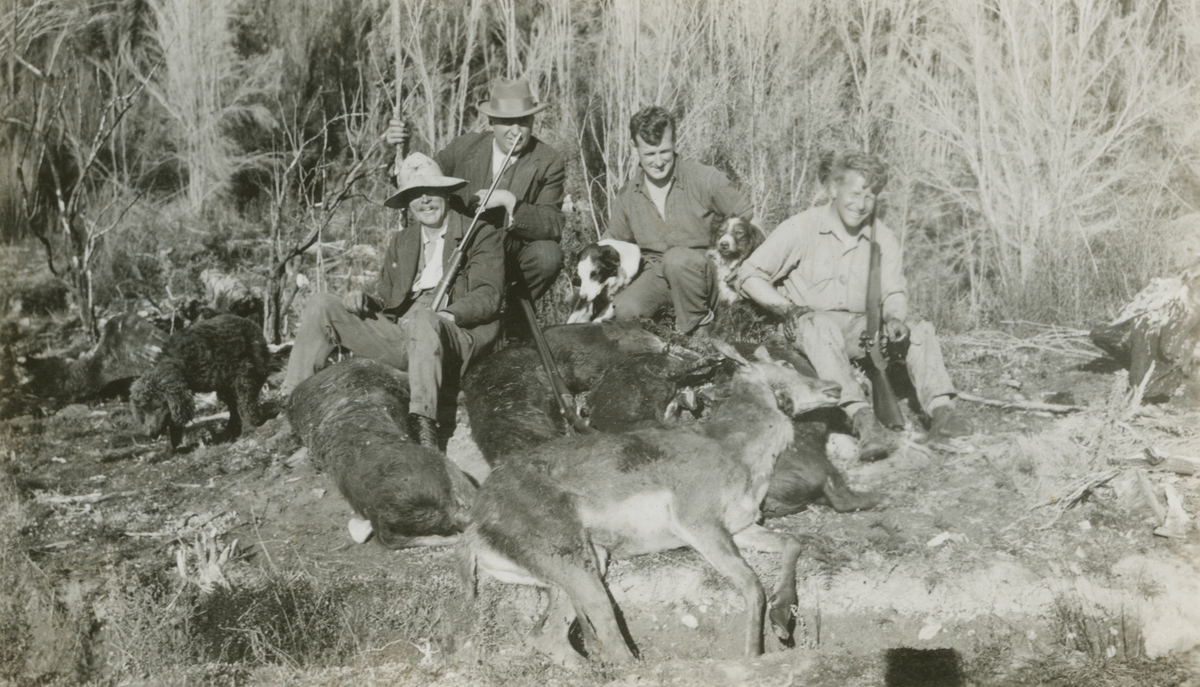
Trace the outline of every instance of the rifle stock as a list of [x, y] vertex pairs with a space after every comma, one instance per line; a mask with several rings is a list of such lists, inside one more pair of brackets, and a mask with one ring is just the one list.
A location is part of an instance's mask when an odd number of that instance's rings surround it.
[[904, 424], [904, 418], [898, 402], [887, 375], [888, 362], [883, 350], [883, 331], [881, 269], [881, 252], [875, 236], [875, 228], [872, 222], [870, 240], [870, 256], [866, 302], [867, 327], [866, 332], [868, 357], [871, 364], [867, 367], [872, 389], [872, 405], [877, 418], [883, 425], [894, 428], [901, 428]]

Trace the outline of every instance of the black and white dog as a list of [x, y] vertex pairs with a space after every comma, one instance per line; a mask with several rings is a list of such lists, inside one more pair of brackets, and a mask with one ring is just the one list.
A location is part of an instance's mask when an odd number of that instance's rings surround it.
[[637, 276], [641, 265], [641, 250], [636, 244], [610, 239], [605, 239], [582, 249], [577, 257], [576, 274], [573, 280], [577, 293], [567, 323], [593, 322], [610, 319], [614, 315], [613, 298]]
[[718, 278], [719, 298], [722, 303], [729, 304], [736, 302], [742, 297], [731, 285], [737, 269], [746, 258], [763, 243], [764, 237], [761, 231], [751, 223], [739, 217], [735, 216], [720, 223], [716, 229], [712, 248], [707, 251], [707, 256], [716, 266]]

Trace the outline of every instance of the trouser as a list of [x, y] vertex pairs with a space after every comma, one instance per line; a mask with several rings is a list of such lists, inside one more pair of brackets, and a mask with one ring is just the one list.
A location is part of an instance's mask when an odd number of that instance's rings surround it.
[[446, 365], [457, 371], [468, 363], [473, 352], [474, 342], [470, 333], [429, 309], [428, 294], [414, 304], [403, 317], [394, 322], [382, 316], [361, 317], [346, 310], [340, 298], [327, 293], [318, 293], [309, 298], [302, 314], [281, 391], [286, 396], [298, 385], [323, 367], [330, 353], [339, 345], [359, 356], [376, 360], [408, 372], [410, 391], [410, 412], [436, 420], [438, 395]]
[[510, 291], [514, 296], [527, 296], [535, 303], [554, 283], [563, 266], [563, 253], [559, 242], [551, 240], [528, 240], [510, 238], [506, 246], [505, 256], [506, 262], [506, 273], [513, 287]]
[[[797, 324], [795, 345], [809, 360], [820, 377], [840, 384], [842, 388], [840, 404], [850, 416], [869, 403], [866, 392], [853, 374], [850, 360], [864, 357], [866, 353], [861, 346], [861, 337], [866, 327], [866, 315], [837, 311], [816, 311], [803, 315]], [[910, 324], [909, 346], [905, 358], [905, 364], [922, 409], [928, 414], [936, 407], [950, 401], [956, 392], [945, 366], [939, 341], [933, 325], [925, 320]]]
[[643, 252], [644, 267], [640, 275], [614, 298], [614, 315], [618, 320], [652, 316], [669, 304], [674, 307], [677, 331], [690, 334], [715, 309], [717, 294], [717, 280], [715, 268], [702, 249], [674, 247], [661, 254]]

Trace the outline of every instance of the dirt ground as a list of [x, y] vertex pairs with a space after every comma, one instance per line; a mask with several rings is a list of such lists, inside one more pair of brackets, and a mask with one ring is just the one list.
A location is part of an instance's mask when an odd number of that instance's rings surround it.
[[[207, 685], [515, 684], [674, 685], [1200, 685], [1200, 537], [1193, 518], [1172, 537], [1155, 536], [1156, 516], [1142, 485], [1148, 485], [1163, 509], [1172, 490], [1188, 514], [1200, 513], [1200, 477], [1109, 464], [1151, 447], [1168, 454], [1200, 456], [1200, 411], [1172, 404], [1132, 406], [1125, 394], [1125, 373], [1100, 360], [1078, 332], [1044, 329], [1020, 339], [993, 331], [947, 338], [948, 366], [962, 390], [991, 399], [1068, 402], [1084, 409], [1065, 415], [960, 403], [978, 426], [976, 435], [941, 448], [923, 445], [921, 428], [910, 425], [895, 456], [872, 465], [854, 462], [850, 437], [834, 435], [830, 451], [856, 488], [885, 491], [887, 500], [873, 511], [843, 515], [821, 506], [767, 524], [796, 534], [809, 546], [801, 562], [795, 646], [774, 645], [762, 659], [740, 656], [744, 612], [734, 589], [691, 550], [613, 561], [607, 582], [642, 659], [631, 666], [554, 667], [522, 642], [543, 602], [536, 591], [482, 580], [476, 603], [464, 605], [452, 549], [389, 551], [373, 543], [355, 545], [345, 529], [352, 512], [327, 476], [314, 471], [278, 409], [278, 374], [270, 380], [266, 406], [273, 418], [233, 443], [218, 440], [223, 419], [202, 420], [187, 432], [187, 451], [169, 456], [164, 442], [137, 435], [128, 409], [119, 396], [0, 422], [0, 684]], [[484, 476], [463, 414], [449, 452], [466, 470]], [[24, 331], [69, 330], [63, 315], [21, 321]], [[779, 572], [775, 557], [747, 555], [768, 586]], [[220, 412], [214, 399], [199, 397], [198, 416]]]

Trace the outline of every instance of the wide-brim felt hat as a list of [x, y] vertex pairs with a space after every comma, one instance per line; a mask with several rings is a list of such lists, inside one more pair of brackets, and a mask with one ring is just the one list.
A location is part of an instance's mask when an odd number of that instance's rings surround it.
[[515, 80], [499, 79], [492, 86], [490, 100], [478, 104], [478, 110], [488, 116], [503, 118], [519, 118], [537, 113], [547, 108], [549, 103], [537, 103], [534, 98], [528, 82], [524, 80]]
[[443, 175], [438, 163], [428, 156], [415, 151], [403, 160], [397, 174], [399, 190], [384, 202], [385, 206], [391, 208], [405, 208], [418, 191], [434, 188], [454, 191], [466, 185], [467, 180]]

